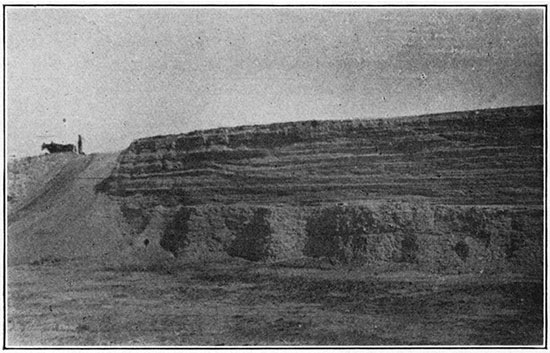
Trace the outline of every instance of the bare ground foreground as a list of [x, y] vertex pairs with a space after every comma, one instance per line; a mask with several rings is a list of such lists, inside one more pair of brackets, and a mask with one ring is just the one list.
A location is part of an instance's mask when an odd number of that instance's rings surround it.
[[540, 280], [511, 275], [431, 275], [411, 270], [348, 268], [317, 262], [261, 264], [233, 260], [226, 262], [196, 264], [178, 268], [159, 268], [151, 271], [115, 270], [85, 262], [75, 261], [14, 266], [9, 269], [8, 345], [115, 345], [132, 346], [167, 345], [171, 346], [206, 345], [448, 345], [543, 345], [543, 287]]
[[220, 345], [411, 346], [454, 345], [545, 346], [543, 119], [541, 105], [379, 120], [315, 121], [219, 129], [136, 140], [122, 153], [81, 155], [55, 154], [13, 160], [8, 163], [7, 296], [7, 346], [211, 346]]

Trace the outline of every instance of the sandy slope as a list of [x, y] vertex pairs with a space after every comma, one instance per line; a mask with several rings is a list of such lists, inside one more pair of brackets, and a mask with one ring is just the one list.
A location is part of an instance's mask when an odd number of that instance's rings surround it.
[[86, 156], [77, 156], [61, 167], [55, 176], [41, 188], [28, 195], [26, 202], [8, 216], [8, 260], [10, 264], [26, 262], [36, 262], [67, 258], [106, 254], [116, 246], [119, 236], [117, 216], [119, 212], [117, 205], [109, 200], [107, 196], [95, 192], [95, 185], [109, 175], [116, 164], [117, 154], [94, 154]]
[[46, 154], [42, 155], [9, 160], [8, 165], [8, 209], [10, 216], [19, 209], [27, 204], [40, 193], [45, 187], [66, 165], [79, 158], [79, 155], [72, 153], [58, 153], [54, 154]]

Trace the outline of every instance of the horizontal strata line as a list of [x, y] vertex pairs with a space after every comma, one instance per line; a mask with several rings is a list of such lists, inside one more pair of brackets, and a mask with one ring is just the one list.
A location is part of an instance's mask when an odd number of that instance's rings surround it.
[[[184, 197], [185, 201], [182, 201], [184, 205], [198, 205], [217, 204], [217, 203], [229, 205], [246, 203], [247, 204], [273, 205], [275, 202], [280, 205], [272, 207], [286, 207], [286, 205], [298, 205], [305, 206], [329, 204], [345, 201], [354, 201], [353, 195], [346, 195], [332, 194], [322, 198], [315, 197], [315, 193], [305, 194], [298, 197], [293, 195], [275, 196], [268, 194], [246, 194], [245, 198], [240, 194], [229, 194], [225, 195], [213, 194], [200, 195], [191, 193], [191, 194], [178, 190], [165, 189], [161, 190], [130, 190], [122, 193], [128, 194], [177, 193]], [[474, 205], [478, 204], [487, 205], [509, 205], [510, 207], [527, 208], [532, 207], [537, 209], [543, 207], [543, 199], [532, 199], [526, 200], [515, 197], [499, 198], [483, 196], [457, 197], [457, 194], [450, 198], [443, 195], [430, 197], [418, 194], [408, 194], [404, 193], [388, 195], [376, 192], [370, 192], [367, 200], [364, 198], [357, 198], [357, 201], [368, 202], [374, 201], [395, 202], [425, 203], [443, 205], [447, 204], [452, 205]]]
[[[275, 151], [279, 153], [320, 152], [331, 151], [341, 152], [356, 151], [384, 147], [387, 153], [391, 151], [393, 147], [397, 147], [404, 143], [407, 145], [411, 144], [421, 147], [425, 147], [425, 150], [415, 151], [419, 154], [424, 153], [441, 153], [462, 151], [467, 152], [486, 152], [508, 150], [540, 149], [544, 146], [534, 141], [525, 141], [521, 144], [507, 145], [478, 144], [473, 146], [470, 144], [462, 146], [456, 146], [454, 141], [449, 142], [441, 141], [447, 145], [436, 147], [429, 144], [423, 145], [422, 141], [413, 140], [411, 141], [379, 141], [374, 145], [370, 144], [372, 141], [368, 139], [369, 144], [361, 144], [366, 140], [349, 138], [344, 142], [334, 141], [331, 143], [325, 142], [321, 144], [319, 142], [309, 143], [305, 142], [301, 143], [296, 143], [268, 149], [270, 151]], [[138, 154], [127, 152], [128, 156], [145, 158], [148, 156], [155, 156], [159, 153], [165, 154], [172, 153], [178, 155], [222, 154], [229, 154], [250, 153], [263, 151], [267, 151], [266, 148], [251, 148], [245, 149], [233, 148], [218, 150], [205, 147], [205, 150], [197, 149], [193, 149], [186, 151], [182, 151], [166, 148], [158, 150], [148, 151], [143, 151]]]
[[216, 169], [245, 168], [249, 169], [258, 168], [267, 168], [290, 169], [310, 167], [337, 167], [346, 166], [375, 167], [382, 166], [405, 167], [448, 167], [445, 169], [451, 169], [458, 166], [462, 169], [474, 166], [478, 169], [484, 167], [506, 166], [507, 168], [543, 165], [543, 156], [524, 155], [526, 156], [482, 156], [438, 158], [427, 158], [420, 160], [410, 160], [403, 158], [390, 160], [382, 158], [370, 158], [366, 156], [341, 156], [337, 158], [281, 159], [268, 159], [240, 161], [213, 161], [205, 160], [191, 163], [175, 162], [165, 166], [157, 163], [149, 163], [121, 164], [117, 169], [122, 172], [149, 168], [151, 172], [159, 172], [163, 170], [167, 172], [174, 172], [201, 169]]
[[335, 165], [331, 164], [321, 165], [326, 168], [319, 168], [319, 164], [305, 164], [297, 165], [291, 164], [280, 166], [265, 165], [261, 166], [236, 165], [232, 164], [214, 164], [201, 168], [193, 168], [165, 171], [154, 170], [148, 171], [139, 171], [140, 168], [119, 170], [114, 172], [113, 175], [120, 175], [169, 176], [190, 175], [204, 172], [205, 173], [225, 174], [230, 175], [237, 173], [260, 174], [265, 173], [287, 175], [290, 173], [302, 172], [307, 173], [314, 171], [320, 172], [324, 174], [332, 171], [337, 172], [342, 175], [361, 171], [365, 172], [372, 171], [377, 171], [384, 172], [389, 175], [413, 172], [422, 174], [451, 173], [467, 174], [485, 172], [489, 173], [526, 172], [540, 172], [544, 169], [542, 164], [528, 162], [521, 164], [508, 165], [502, 162], [497, 161], [494, 163], [481, 165], [477, 163], [461, 163], [458, 165], [447, 165], [435, 163], [408, 163], [404, 162], [392, 163], [354, 164]]
[[[443, 190], [427, 193], [429, 190], [422, 188], [419, 193], [415, 190], [399, 188], [390, 194], [386, 188], [368, 188], [364, 189], [352, 188], [341, 188], [341, 186], [337, 188], [291, 189], [281, 190], [281, 193], [276, 194], [277, 189], [273, 189], [241, 188], [237, 187], [229, 188], [219, 188], [214, 187], [205, 189], [190, 188], [190, 189], [181, 188], [176, 190], [181, 192], [181, 194], [198, 200], [212, 197], [248, 200], [252, 198], [258, 198], [276, 200], [280, 197], [289, 200], [293, 199], [298, 200], [324, 200], [331, 199], [358, 200], [367, 201], [373, 198], [376, 199], [381, 197], [386, 198], [409, 196], [422, 199], [428, 201], [445, 198], [471, 199], [490, 200], [492, 204], [496, 200], [501, 200], [506, 203], [512, 202], [525, 203], [538, 203], [543, 199], [531, 197], [527, 200], [522, 199], [517, 197], [517, 194], [503, 194], [498, 196], [481, 192], [469, 193], [450, 192]], [[323, 195], [319, 196], [319, 190], [324, 191]], [[145, 189], [142, 189], [143, 192], [149, 192]]]
[[[513, 166], [516, 165], [542, 164], [543, 156], [522, 155], [506, 156], [470, 156], [442, 158], [443, 157], [421, 159], [413, 161], [407, 160], [404, 158], [389, 160], [386, 158], [371, 158], [367, 155], [355, 155], [351, 156], [347, 156], [301, 159], [297, 158], [289, 159], [259, 159], [255, 161], [248, 160], [239, 162], [235, 161], [229, 161], [225, 162], [204, 160], [205, 161], [194, 162], [207, 168], [196, 168], [199, 169], [218, 169], [227, 166], [257, 168], [263, 167], [276, 168], [293, 168], [298, 162], [300, 167], [330, 165], [328, 166], [359, 164], [366, 166], [395, 166], [450, 165], [460, 164], [461, 168], [470, 165], [489, 165], [501, 164]], [[118, 169], [129, 170], [144, 168], [155, 168], [155, 164], [142, 163], [131, 164], [121, 164]], [[181, 162], [175, 162], [184, 166], [188, 164]], [[189, 164], [191, 167], [194, 163]]]
[[313, 185], [317, 184], [322, 185], [332, 184], [347, 185], [401, 184], [430, 185], [441, 187], [475, 185], [492, 186], [499, 189], [506, 187], [530, 187], [542, 189], [543, 185], [543, 179], [535, 177], [509, 176], [502, 176], [510, 179], [504, 182], [499, 178], [485, 178], [481, 180], [478, 178], [442, 178], [431, 176], [432, 177], [388, 178], [340, 178], [336, 177], [332, 178], [291, 178], [261, 177], [237, 177], [231, 180], [221, 179], [213, 179], [197, 177], [186, 179], [178, 179], [166, 180], [161, 178], [157, 179], [130, 178], [121, 180], [121, 185], [145, 183], [153, 183], [169, 185], [196, 185], [200, 187], [203, 185], [210, 184], [221, 186], [247, 183], [251, 186], [264, 185], [283, 185], [287, 187], [306, 184]]
[[347, 160], [340, 159], [334, 160], [307, 160], [302, 161], [298, 164], [295, 162], [287, 162], [277, 161], [257, 163], [216, 163], [215, 167], [232, 168], [246, 168], [253, 169], [257, 168], [274, 169], [290, 169], [312, 167], [339, 167], [343, 166], [358, 167], [364, 168], [385, 166], [390, 167], [420, 167], [424, 168], [438, 166], [443, 167], [447, 166], [447, 169], [456, 169], [454, 168], [458, 163], [461, 169], [470, 166], [475, 166], [475, 169], [489, 168], [495, 165], [499, 165], [503, 164], [512, 167], [516, 165], [523, 167], [527, 165], [539, 165], [542, 169], [542, 156], [539, 158], [532, 158], [502, 159], [488, 158], [484, 160], [479, 160], [479, 156], [474, 160], [454, 158], [452, 159], [435, 159], [419, 161], [407, 161], [403, 160], [395, 161], [380, 160], [372, 161], [368, 161], [363, 159]]
[[[258, 131], [253, 132], [249, 136], [243, 135], [238, 139], [232, 142], [223, 143], [218, 139], [205, 139], [182, 135], [175, 140], [159, 140], [155, 142], [142, 140], [138, 140], [132, 147], [132, 151], [138, 154], [154, 153], [159, 150], [168, 150], [178, 152], [198, 152], [197, 149], [212, 146], [225, 146], [234, 151], [243, 146], [257, 148], [285, 148], [289, 146], [310, 145], [326, 146], [329, 141], [337, 145], [345, 145], [350, 141], [362, 141], [369, 143], [364, 146], [376, 146], [395, 147], [403, 144], [452, 146], [450, 145], [457, 143], [473, 143], [479, 146], [490, 146], [496, 141], [503, 142], [505, 146], [508, 139], [500, 134], [481, 132], [475, 128], [468, 130], [460, 130], [453, 132], [449, 132], [449, 126], [445, 130], [441, 130], [427, 128], [428, 134], [424, 128], [412, 126], [410, 128], [384, 129], [377, 129], [357, 131], [337, 131], [317, 132], [303, 135], [299, 133], [291, 137], [271, 131], [266, 134]], [[523, 126], [523, 131], [519, 134], [513, 134], [514, 138], [520, 141], [522, 146], [538, 137], [542, 138], [541, 129]], [[517, 129], [522, 127], [513, 126]]]
[[[306, 158], [311, 155], [329, 158], [337, 158], [343, 156], [363, 156], [386, 157], [409, 155], [409, 153], [401, 151], [397, 151], [393, 153], [385, 152], [381, 153], [377, 152], [361, 153], [370, 148], [358, 147], [350, 149], [329, 149], [325, 150], [311, 149], [306, 150], [300, 149], [293, 149], [289, 150], [285, 148], [265, 150], [258, 150], [258, 153], [262, 152], [266, 153], [273, 158], [282, 158], [299, 154]], [[506, 146], [502, 147], [490, 146], [489, 147], [441, 149], [414, 152], [415, 156], [429, 157], [430, 155], [439, 156], [444, 156], [450, 154], [479, 154], [492, 156], [504, 152], [504, 155], [515, 154], [522, 154], [512, 152], [520, 152], [535, 149], [539, 150], [541, 148], [514, 146]], [[146, 162], [151, 161], [160, 161], [160, 159], [164, 159], [168, 161], [177, 161], [187, 156], [192, 159], [197, 155], [203, 155], [207, 156], [211, 153], [216, 155], [219, 151], [206, 150], [206, 151], [175, 152], [175, 156], [170, 156], [171, 151], [162, 154], [164, 158], [159, 158], [158, 152], [148, 153], [143, 153], [138, 155], [126, 154], [122, 157], [121, 163], [126, 163], [134, 161]], [[242, 157], [235, 160], [246, 159], [244, 160], [253, 159], [270, 158], [263, 156], [251, 156]], [[226, 152], [235, 153], [237, 154], [243, 151], [235, 150], [227, 150]], [[232, 159], [229, 155], [227, 159]], [[525, 153], [530, 155], [533, 153]]]
[[[130, 174], [124, 173], [114, 174], [115, 178], [122, 179], [144, 179], [174, 177], [202, 177], [206, 175], [214, 175], [230, 177], [263, 178], [277, 179], [284, 178], [304, 178], [314, 180], [319, 180], [337, 178], [347, 178], [351, 179], [364, 178], [384, 178], [388, 179], [399, 178], [403, 178], [402, 173], [363, 173], [361, 169], [346, 171], [346, 174], [351, 173], [351, 175], [343, 175], [341, 169], [335, 170], [333, 174], [326, 174], [331, 171], [317, 171], [324, 175], [312, 174], [303, 167], [297, 170], [303, 173], [294, 173], [291, 175], [284, 173], [273, 173], [274, 170], [255, 169], [245, 170], [233, 169], [229, 171], [204, 169], [195, 169], [183, 171], [151, 173]], [[528, 177], [532, 178], [539, 174], [542, 179], [543, 168], [519, 168], [515, 169], [505, 168], [500, 169], [468, 169], [467, 171], [461, 170], [456, 171], [452, 169], [431, 169], [429, 173], [420, 173], [419, 169], [411, 173], [410, 177], [404, 179], [442, 179], [446, 180], [463, 179], [470, 176], [472, 177], [489, 176], [495, 178], [500, 178], [504, 176], [515, 176]], [[357, 175], [352, 172], [357, 170]]]
[[227, 170], [221, 170], [209, 168], [202, 168], [200, 169], [193, 169], [161, 172], [151, 173], [147, 173], [133, 174], [117, 172], [113, 174], [115, 178], [125, 177], [140, 178], [158, 177], [177, 176], [185, 176], [199, 173], [216, 174], [231, 175], [235, 173]]
[[[486, 187], [472, 185], [466, 186], [464, 190], [458, 190], [452, 187], [433, 187], [429, 185], [416, 185], [413, 187], [406, 187], [402, 185], [392, 185], [374, 184], [357, 186], [348, 184], [344, 185], [335, 185], [331, 184], [311, 186], [307, 187], [294, 185], [285, 187], [254, 185], [228, 185], [222, 186], [213, 184], [197, 185], [184, 185], [178, 184], [174, 185], [168, 184], [147, 186], [138, 184], [130, 184], [112, 191], [119, 191], [123, 192], [135, 189], [144, 190], [159, 190], [164, 189], [185, 191], [186, 193], [194, 192], [201, 197], [206, 193], [213, 192], [218, 193], [222, 192], [236, 194], [270, 194], [275, 196], [274, 192], [285, 193], [296, 197], [300, 197], [300, 193], [308, 193], [331, 192], [342, 195], [348, 192], [366, 192], [371, 193], [382, 192], [389, 195], [400, 194], [421, 194], [433, 197], [435, 196], [440, 197], [447, 195], [453, 195], [461, 197], [480, 196], [489, 196], [496, 199], [511, 196], [529, 195], [529, 199], [536, 198], [543, 198], [542, 188], [526, 187], [514, 188], [510, 187], [499, 189], [492, 191], [488, 191]], [[320, 198], [326, 197], [324, 193]], [[364, 198], [365, 194], [360, 196]]]
[[[215, 185], [211, 187], [207, 186], [194, 188], [192, 189], [205, 191], [213, 188], [221, 190], [244, 190], [248, 189], [261, 190], [289, 190], [287, 189], [304, 190], [334, 189], [339, 188], [352, 189], [387, 188], [391, 190], [396, 188], [403, 189], [407, 189], [414, 192], [414, 188], [429, 189], [435, 191], [455, 192], [459, 193], [467, 190], [455, 190], [444, 187], [433, 188], [433, 183], [419, 183], [397, 182], [393, 183], [383, 182], [378, 183], [326, 183], [321, 185], [317, 184], [304, 183], [284, 184], [266, 184], [250, 186], [244, 185]], [[503, 189], [510, 191], [526, 191], [530, 190], [535, 191], [540, 191], [540, 188], [520, 185], [516, 187], [505, 186], [494, 188], [498, 190]], [[142, 187], [139, 189], [153, 189], [160, 188], [177, 189], [181, 186], [171, 182], [171, 186], [164, 186], [160, 187], [151, 185], [150, 187]], [[477, 190], [486, 188], [487, 184], [482, 185], [476, 184], [473, 180], [472, 182], [465, 185], [472, 185], [471, 189]], [[497, 190], [486, 190], [487, 193], [492, 193]], [[133, 189], [129, 187], [124, 187], [121, 189]]]
[[[327, 143], [325, 148], [311, 147], [311, 144], [297, 144], [290, 146], [285, 146], [277, 150], [278, 153], [286, 154], [287, 153], [329, 153], [333, 151], [337, 153], [347, 153], [364, 149], [370, 149], [380, 147], [380, 144], [374, 145], [360, 145], [358, 141], [351, 141], [344, 144], [335, 143], [333, 144]], [[534, 145], [530, 146], [521, 145], [503, 146], [494, 146], [489, 145], [477, 147], [467, 146], [459, 148], [452, 146], [437, 148], [426, 146], [426, 151], [421, 150], [415, 153], [417, 154], [440, 153], [467, 152], [490, 152], [515, 151], [529, 149], [541, 149], [543, 146]], [[422, 145], [421, 141], [418, 145]], [[350, 146], [347, 148], [343, 146]]]
[[522, 168], [543, 169], [543, 160], [535, 161], [524, 159], [516, 161], [491, 161], [490, 163], [485, 161], [462, 161], [458, 160], [450, 161], [434, 161], [421, 163], [399, 162], [392, 163], [374, 162], [371, 163], [357, 162], [356, 163], [343, 161], [333, 163], [325, 161], [319, 162], [306, 162], [294, 165], [294, 163], [264, 164], [255, 164], [251, 165], [241, 164], [225, 164], [227, 169], [234, 168], [243, 168], [237, 170], [297, 170], [310, 169], [314, 170], [347, 169], [355, 169], [355, 167], [366, 170], [374, 170], [382, 168], [391, 168], [399, 170], [410, 170], [411, 168], [422, 170], [430, 169], [445, 170], [455, 170], [500, 169], [517, 169]]
[[[265, 188], [243, 187], [215, 187], [195, 188], [160, 186], [147, 188], [139, 187], [121, 189], [117, 192], [151, 192], [162, 191], [181, 192], [185, 195], [193, 195], [201, 199], [210, 195], [221, 197], [235, 196], [248, 198], [252, 195], [260, 195], [274, 200], [281, 196], [287, 196], [298, 199], [309, 199], [314, 198], [324, 199], [332, 197], [365, 199], [365, 197], [378, 194], [389, 197], [394, 196], [414, 195], [427, 197], [428, 199], [435, 198], [449, 197], [461, 199], [466, 198], [479, 198], [495, 200], [500, 200], [508, 199], [517, 202], [524, 201], [528, 203], [535, 201], [539, 201], [543, 199], [540, 190], [533, 190], [529, 193], [524, 190], [510, 190], [497, 194], [483, 192], [483, 189], [473, 189], [470, 191], [460, 191], [444, 189], [432, 189], [424, 187], [419, 187], [413, 190], [409, 188], [402, 188], [395, 187], [389, 193], [388, 186], [364, 186], [360, 188], [339, 185], [334, 187], [298, 188]], [[321, 198], [316, 195], [321, 191], [325, 192]], [[523, 196], [527, 194], [530, 196], [527, 201]], [[359, 196], [357, 192], [361, 193]]]
[[477, 165], [461, 165], [453, 167], [442, 165], [415, 166], [388, 164], [381, 164], [369, 166], [356, 166], [352, 165], [346, 166], [334, 166], [328, 165], [324, 168], [320, 168], [309, 165], [296, 166], [283, 168], [271, 167], [224, 166], [223, 168], [215, 169], [206, 168], [169, 171], [158, 171], [120, 170], [112, 174], [114, 178], [178, 177], [189, 177], [207, 175], [217, 175], [230, 177], [234, 175], [264, 176], [292, 177], [301, 175], [315, 177], [320, 174], [333, 176], [338, 175], [343, 176], [378, 176], [411, 175], [430, 176], [439, 175], [443, 177], [476, 175], [495, 174], [501, 175], [516, 174], [541, 174], [544, 166], [528, 163], [521, 165], [495, 165], [484, 167]]
[[249, 160], [230, 160], [236, 162], [243, 161], [240, 163], [258, 163], [283, 162], [320, 161], [330, 161], [342, 159], [359, 159], [369, 160], [400, 161], [412, 158], [419, 161], [432, 160], [446, 160], [455, 159], [459, 160], [481, 158], [490, 159], [499, 158], [497, 159], [518, 158], [523, 158], [526, 156], [533, 158], [537, 156], [543, 157], [542, 152], [538, 154], [528, 153], [521, 154], [517, 153], [497, 153], [499, 154], [467, 153], [454, 152], [443, 155], [441, 154], [414, 154], [410, 155], [405, 153], [393, 154], [380, 154], [372, 153], [362, 154], [358, 153], [322, 154], [296, 156], [290, 154], [285, 156], [273, 155], [268, 157], [256, 158]]
[[480, 180], [476, 178], [458, 179], [451, 179], [440, 181], [438, 177], [424, 178], [400, 178], [390, 179], [380, 178], [376, 179], [372, 178], [351, 178], [346, 183], [337, 178], [315, 179], [297, 178], [291, 181], [280, 178], [266, 179], [268, 178], [259, 178], [260, 183], [256, 182], [255, 178], [248, 178], [244, 177], [231, 180], [224, 180], [224, 183], [220, 183], [221, 179], [197, 178], [190, 179], [138, 179], [127, 179], [121, 180], [120, 185], [137, 184], [156, 185], [194, 184], [203, 182], [216, 184], [221, 187], [241, 185], [242, 183], [246, 183], [256, 186], [267, 186], [265, 187], [279, 186], [283, 187], [309, 186], [334, 184], [335, 185], [379, 185], [377, 184], [392, 185], [408, 184], [415, 185], [432, 185], [442, 187], [449, 185], [485, 185], [492, 185], [499, 188], [517, 185], [517, 187], [526, 187], [526, 186], [539, 188], [543, 186], [542, 179], [531, 177], [532, 178], [510, 177], [510, 181], [503, 182], [498, 178], [487, 178]]

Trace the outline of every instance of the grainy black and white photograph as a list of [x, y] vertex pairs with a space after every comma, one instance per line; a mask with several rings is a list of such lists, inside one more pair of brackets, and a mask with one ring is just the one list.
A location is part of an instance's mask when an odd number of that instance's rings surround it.
[[234, 347], [431, 348], [547, 348], [545, 189], [546, 145], [546, 6], [300, 6], [16, 5], [4, 5], [4, 257], [4, 348]]

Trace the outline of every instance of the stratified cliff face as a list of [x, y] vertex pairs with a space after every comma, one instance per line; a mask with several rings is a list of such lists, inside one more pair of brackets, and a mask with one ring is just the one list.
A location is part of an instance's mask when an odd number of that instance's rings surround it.
[[186, 134], [154, 137], [137, 140], [120, 155], [118, 164], [111, 176], [99, 185], [98, 189], [111, 195], [119, 203], [128, 225], [133, 246], [143, 253], [153, 248], [168, 252], [179, 259], [206, 258], [220, 254], [241, 257], [255, 261], [303, 257], [327, 257], [341, 262], [364, 264], [382, 262], [406, 263], [431, 271], [462, 272], [504, 269], [532, 273], [542, 272], [543, 243], [543, 108], [534, 106], [380, 120], [314, 121], [208, 130]]
[[157, 194], [174, 199], [178, 204], [193, 205], [216, 202], [227, 204], [239, 202], [266, 204], [280, 203], [302, 205], [339, 201], [347, 202], [380, 199], [416, 199], [445, 204], [517, 205], [521, 204], [542, 205], [543, 129], [543, 107], [528, 107], [478, 111], [395, 119], [344, 121], [314, 121], [200, 131], [187, 134], [155, 137], [137, 140], [121, 155], [118, 167], [108, 185], [109, 192], [116, 195]]

